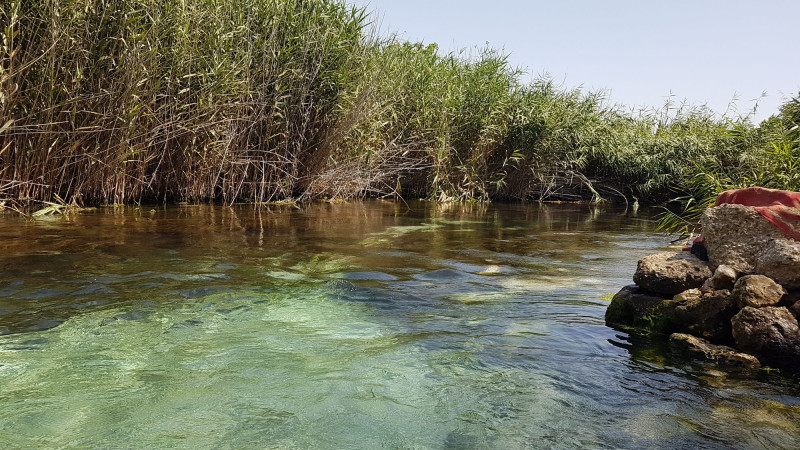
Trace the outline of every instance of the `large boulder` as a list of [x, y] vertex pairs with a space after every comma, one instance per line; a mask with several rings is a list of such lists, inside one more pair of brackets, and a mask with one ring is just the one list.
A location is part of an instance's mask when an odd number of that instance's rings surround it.
[[630, 285], [625, 287], [613, 297], [612, 301], [606, 311], [605, 318], [607, 323], [612, 324], [634, 325], [639, 326], [648, 325], [642, 322], [647, 320], [646, 318], [653, 315], [665, 298], [655, 296], [643, 290], [635, 285]]
[[739, 352], [729, 346], [715, 345], [704, 339], [687, 334], [675, 333], [670, 336], [670, 343], [673, 348], [683, 353], [693, 357], [727, 366], [750, 368], [760, 368], [760, 362], [755, 356]]
[[788, 295], [787, 290], [770, 278], [762, 275], [748, 275], [739, 279], [736, 283], [732, 293], [735, 300], [740, 308], [748, 306], [758, 308], [778, 305], [784, 297]]
[[744, 274], [758, 274], [768, 276], [788, 289], [800, 289], [800, 241], [790, 238], [760, 215], [754, 208], [735, 204], [725, 204], [706, 209], [701, 221], [710, 264], [714, 268], [725, 264]]
[[700, 290], [692, 289], [677, 295], [671, 300], [662, 302], [658, 309], [658, 313], [661, 318], [662, 332], [687, 332], [719, 344], [732, 344], [731, 319], [739, 310], [730, 292], [726, 290], [719, 290], [704, 294]]
[[737, 347], [741, 350], [758, 356], [761, 361], [769, 365], [794, 371], [800, 370], [800, 327], [794, 315], [786, 307], [766, 307], [762, 308], [744, 307], [732, 320], [732, 331]]
[[713, 274], [707, 263], [699, 259], [688, 252], [678, 253], [661, 253], [648, 256], [639, 261], [634, 276], [634, 282], [641, 288], [655, 294], [671, 297], [684, 291], [701, 287], [706, 279], [710, 278]]

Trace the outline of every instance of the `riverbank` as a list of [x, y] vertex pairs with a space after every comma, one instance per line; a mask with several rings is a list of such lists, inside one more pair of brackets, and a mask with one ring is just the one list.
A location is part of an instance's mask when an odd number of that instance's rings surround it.
[[370, 33], [371, 15], [342, 1], [223, 2], [219, 4], [137, 0], [120, 5], [103, 2], [84, 4], [12, 1], [1, 13], [3, 46], [0, 53], [0, 201], [17, 208], [50, 203], [88, 206], [150, 202], [253, 202], [382, 196], [435, 199], [439, 201], [506, 200], [625, 201], [658, 204], [682, 195], [700, 199], [720, 185], [754, 184], [795, 190], [800, 178], [790, 167], [797, 158], [796, 136], [790, 133], [799, 116], [795, 98], [772, 118], [756, 127], [745, 117], [722, 117], [709, 110], [671, 102], [658, 109], [634, 111], [607, 102], [602, 93], [566, 88], [541, 77], [527, 83], [501, 52], [487, 49], [466, 54], [444, 54], [434, 45], [422, 45]]

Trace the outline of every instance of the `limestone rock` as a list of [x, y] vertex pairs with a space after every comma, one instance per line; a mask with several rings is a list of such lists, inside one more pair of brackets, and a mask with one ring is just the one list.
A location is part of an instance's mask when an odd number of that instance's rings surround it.
[[618, 293], [613, 298], [611, 303], [607, 309], [605, 317], [607, 323], [630, 325], [634, 325], [637, 321], [649, 315], [653, 314], [658, 307], [665, 299], [651, 294], [634, 285], [630, 285], [625, 287]]
[[670, 297], [689, 289], [700, 288], [706, 279], [713, 275], [707, 263], [700, 260], [688, 252], [662, 253], [648, 256], [639, 261], [634, 277], [634, 282], [641, 288], [653, 293]]
[[671, 300], [663, 302], [659, 307], [658, 312], [663, 318], [665, 325], [662, 331], [677, 332], [687, 332], [719, 344], [732, 344], [731, 318], [739, 311], [730, 292], [726, 290], [719, 290], [712, 293], [699, 295], [700, 290], [690, 290], [677, 295]]
[[686, 301], [698, 299], [703, 296], [702, 290], [698, 289], [690, 289], [673, 296], [673, 300], [680, 302], [684, 302]]
[[765, 275], [770, 277], [788, 289], [796, 289], [800, 288], [800, 241], [786, 237], [776, 241], [768, 246], [757, 261], [755, 273]]
[[732, 294], [740, 308], [747, 306], [758, 308], [778, 305], [781, 301], [788, 293], [783, 287], [768, 277], [761, 275], [750, 275], [740, 278], [736, 283]]
[[670, 343], [675, 349], [694, 357], [728, 366], [752, 368], [759, 368], [761, 365], [759, 361], [755, 356], [738, 352], [731, 347], [719, 345], [715, 345], [704, 339], [687, 334], [675, 333], [670, 336]]
[[756, 355], [762, 362], [775, 367], [798, 371], [800, 367], [800, 327], [794, 315], [786, 307], [766, 307], [762, 308], [744, 307], [732, 320], [732, 332], [738, 348], [743, 351]]
[[715, 290], [719, 290], [723, 289], [732, 290], [737, 280], [738, 274], [734, 268], [724, 264], [717, 267], [712, 278], [712, 284]]
[[741, 273], [766, 275], [788, 289], [800, 289], [800, 242], [789, 237], [766, 220], [753, 208], [735, 204], [726, 204], [706, 209], [701, 221], [702, 227], [711, 267], [715, 268], [726, 264]]

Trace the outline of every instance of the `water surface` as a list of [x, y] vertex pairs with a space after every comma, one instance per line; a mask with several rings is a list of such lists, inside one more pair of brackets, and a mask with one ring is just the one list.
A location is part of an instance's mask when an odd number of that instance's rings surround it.
[[668, 244], [648, 218], [613, 209], [600, 210], [582, 206], [408, 204], [374, 201], [271, 209], [207, 206], [111, 209], [33, 221], [0, 215], [0, 441], [10, 447], [362, 448], [505, 448], [555, 447], [636, 448], [796, 448], [800, 443], [800, 393], [796, 381], [773, 373], [728, 372], [672, 355], [662, 343], [608, 328], [602, 319], [610, 294], [630, 281], [637, 259]]

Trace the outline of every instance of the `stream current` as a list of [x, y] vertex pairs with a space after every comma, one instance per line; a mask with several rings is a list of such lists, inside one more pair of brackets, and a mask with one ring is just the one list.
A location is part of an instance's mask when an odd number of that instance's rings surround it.
[[280, 208], [201, 206], [102, 209], [78, 214], [29, 220], [10, 214], [0, 215], [0, 447], [207, 448], [732, 448], [800, 448], [800, 392], [796, 380], [771, 372], [731, 372], [673, 355], [661, 339], [648, 339], [605, 326], [604, 314], [611, 295], [630, 282], [638, 258], [666, 248], [669, 238], [655, 231], [651, 216], [612, 209], [566, 206], [405, 203], [370, 201]]

